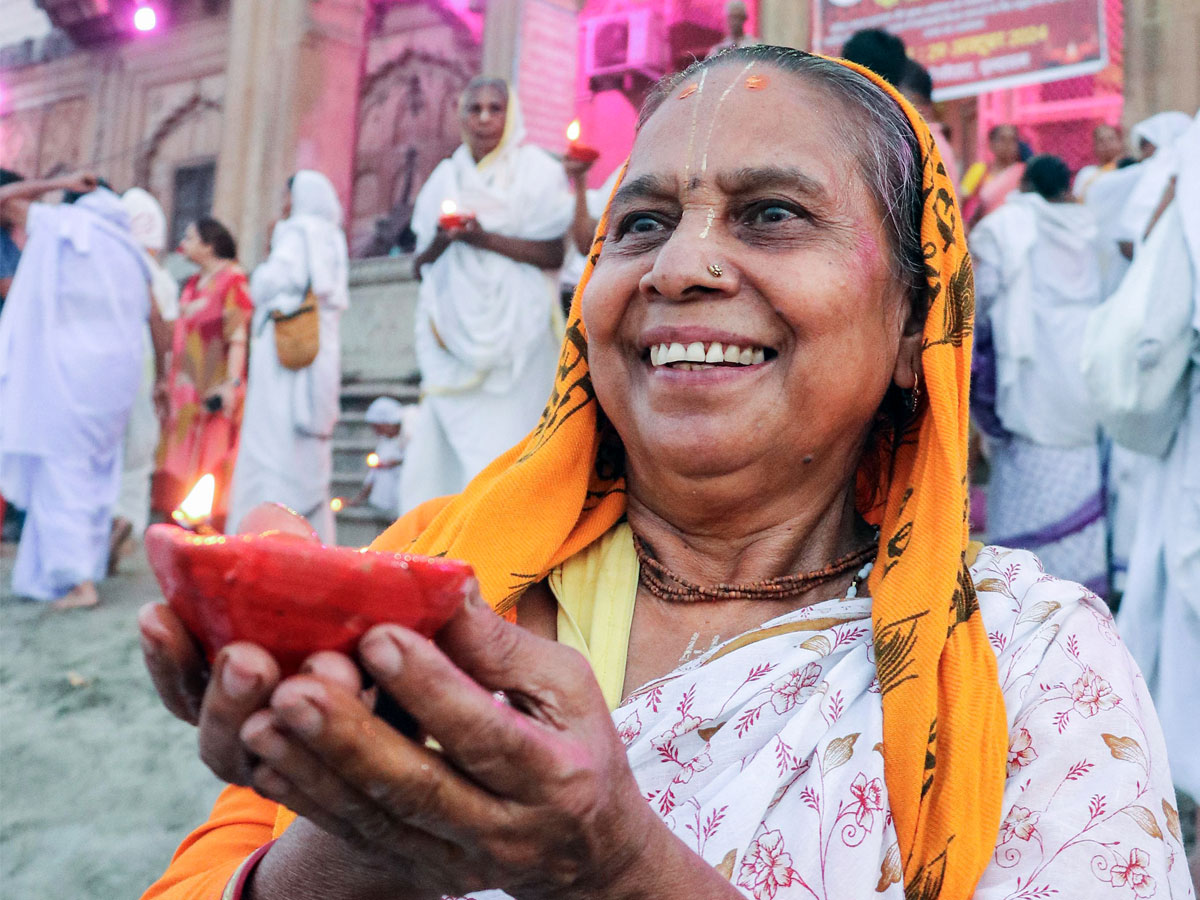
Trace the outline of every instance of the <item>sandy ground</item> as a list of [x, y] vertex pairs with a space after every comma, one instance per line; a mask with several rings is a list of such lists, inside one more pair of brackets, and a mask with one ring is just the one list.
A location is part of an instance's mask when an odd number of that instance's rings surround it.
[[135, 620], [140, 605], [161, 595], [140, 551], [124, 562], [122, 574], [100, 585], [101, 605], [89, 610], [55, 613], [43, 605], [14, 598], [8, 586], [16, 545], [3, 544], [0, 553], [0, 899], [11, 900], [123, 900], [137, 897], [163, 871], [180, 839], [205, 818], [221, 786], [196, 756], [193, 729], [170, 716], [158, 701], [142, 663]]

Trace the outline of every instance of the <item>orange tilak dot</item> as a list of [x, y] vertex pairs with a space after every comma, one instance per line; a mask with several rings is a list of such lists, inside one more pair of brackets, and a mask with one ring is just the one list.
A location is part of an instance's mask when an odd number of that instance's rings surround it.
[[745, 83], [745, 88], [752, 91], [761, 90], [767, 86], [768, 80], [765, 76], [759, 75], [751, 75], [746, 78]]
[[698, 85], [694, 83], [685, 88], [679, 95], [678, 99], [682, 100], [687, 98], [697, 91]]

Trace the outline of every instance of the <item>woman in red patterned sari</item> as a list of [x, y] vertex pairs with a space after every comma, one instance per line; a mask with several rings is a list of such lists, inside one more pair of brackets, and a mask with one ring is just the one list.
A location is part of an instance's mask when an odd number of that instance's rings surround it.
[[207, 472], [216, 475], [217, 488], [213, 512], [216, 526], [223, 523], [236, 452], [245, 392], [248, 329], [252, 308], [246, 275], [236, 261], [236, 244], [227, 229], [213, 218], [203, 218], [187, 226], [179, 250], [201, 269], [186, 283], [181, 299], [181, 312], [175, 326], [170, 372], [155, 394], [161, 411], [165, 409], [161, 468], [164, 474], [158, 507], [168, 510], [177, 506], [194, 483]]

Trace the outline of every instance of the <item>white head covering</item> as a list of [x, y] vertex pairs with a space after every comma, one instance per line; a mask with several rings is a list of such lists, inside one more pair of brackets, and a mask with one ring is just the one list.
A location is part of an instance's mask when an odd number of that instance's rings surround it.
[[[460, 99], [460, 110], [466, 103], [471, 93], [483, 87], [503, 85], [506, 96], [506, 113], [505, 124], [499, 144], [476, 164], [477, 169], [482, 172], [492, 167], [512, 160], [520, 147], [525, 141], [527, 133], [518, 95], [506, 80], [498, 78], [485, 79], [481, 78], [469, 85]], [[465, 127], [462, 131], [462, 150], [470, 154]]]
[[139, 187], [134, 187], [126, 191], [120, 198], [130, 221], [130, 230], [135, 240], [148, 251], [159, 252], [165, 248], [167, 237], [167, 228], [166, 217], [160, 204], [149, 192]]
[[403, 425], [405, 417], [404, 406], [394, 398], [384, 396], [376, 399], [369, 405], [365, 415], [366, 422], [371, 425]]
[[299, 170], [293, 177], [290, 188], [292, 209], [291, 216], [312, 216], [336, 227], [341, 227], [343, 213], [336, 191], [328, 178], [321, 173], [313, 170]]
[[1142, 243], [1151, 218], [1161, 199], [1171, 178], [1178, 169], [1180, 161], [1177, 145], [1192, 123], [1192, 117], [1180, 112], [1165, 112], [1137, 124], [1132, 132], [1135, 138], [1144, 138], [1155, 144], [1156, 152], [1137, 167], [1141, 175], [1122, 211], [1118, 228], [1119, 239], [1131, 242], [1136, 246]]
[[343, 211], [335, 189], [326, 176], [314, 170], [299, 170], [291, 181], [291, 214], [284, 224], [300, 228], [304, 233], [308, 256], [307, 264], [312, 290], [327, 308], [343, 309], [348, 306], [348, 252], [345, 235], [341, 227]]
[[1134, 126], [1130, 133], [1136, 149], [1141, 140], [1148, 140], [1160, 151], [1175, 141], [1191, 124], [1192, 118], [1183, 112], [1167, 111], [1152, 116]]

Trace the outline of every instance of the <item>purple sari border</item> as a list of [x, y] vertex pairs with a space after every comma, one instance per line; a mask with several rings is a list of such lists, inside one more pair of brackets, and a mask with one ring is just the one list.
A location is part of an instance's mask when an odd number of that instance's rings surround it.
[[1039, 546], [1054, 543], [1080, 531], [1104, 517], [1106, 511], [1103, 494], [1098, 493], [1089, 498], [1081, 507], [1062, 519], [1038, 529], [1003, 538], [989, 538], [989, 543], [999, 546], [1033, 550]]

